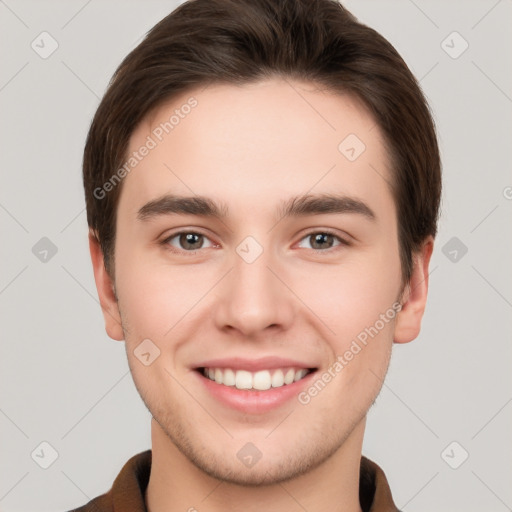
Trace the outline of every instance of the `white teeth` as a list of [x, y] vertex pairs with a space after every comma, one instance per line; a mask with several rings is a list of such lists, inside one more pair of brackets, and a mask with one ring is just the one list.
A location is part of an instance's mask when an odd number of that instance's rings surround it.
[[224, 372], [223, 381], [222, 383], [227, 386], [235, 386], [236, 380], [235, 372], [234, 371], [230, 369], [226, 369]]
[[272, 388], [276, 388], [293, 383], [305, 377], [309, 372], [306, 368], [296, 369], [292, 368], [271, 370], [263, 370], [252, 373], [245, 370], [239, 370], [216, 368], [204, 368], [203, 371], [204, 376], [214, 381], [218, 384], [235, 387], [241, 390], [246, 390], [251, 389], [260, 391], [264, 391]]
[[283, 386], [284, 382], [284, 378], [283, 371], [279, 369], [272, 375], [271, 383], [272, 387], [279, 387]]
[[235, 377], [235, 385], [237, 389], [250, 389], [252, 386], [252, 376], [250, 372], [242, 370], [240, 370], [236, 372]]
[[254, 374], [253, 378], [252, 387], [258, 390], [268, 390], [271, 386], [271, 379], [270, 372], [266, 370], [262, 371], [259, 371]]
[[302, 369], [295, 373], [294, 381], [297, 381], [301, 379], [306, 375], [307, 371], [308, 370]]
[[287, 384], [291, 384], [294, 380], [295, 372], [293, 369], [289, 369], [284, 377], [284, 383]]

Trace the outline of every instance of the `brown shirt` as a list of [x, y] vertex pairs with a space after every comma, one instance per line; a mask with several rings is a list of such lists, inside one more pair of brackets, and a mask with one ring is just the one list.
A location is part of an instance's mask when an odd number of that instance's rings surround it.
[[[144, 497], [149, 480], [152, 454], [151, 449], [136, 455], [129, 459], [115, 480], [110, 491], [94, 499], [87, 504], [70, 512], [147, 512]], [[385, 475], [382, 469], [368, 458], [361, 456], [359, 498], [363, 512], [400, 512], [394, 504], [389, 486]]]

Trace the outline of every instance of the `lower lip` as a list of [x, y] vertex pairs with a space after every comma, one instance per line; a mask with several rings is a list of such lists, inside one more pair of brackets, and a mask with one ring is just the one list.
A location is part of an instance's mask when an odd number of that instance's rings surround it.
[[231, 408], [236, 409], [243, 413], [260, 414], [273, 410], [281, 406], [298, 395], [303, 388], [309, 384], [316, 371], [310, 373], [300, 380], [287, 385], [262, 391], [246, 390], [240, 390], [235, 387], [227, 386], [220, 384], [206, 377], [199, 371], [195, 371], [198, 377], [206, 388], [213, 396], [217, 400]]

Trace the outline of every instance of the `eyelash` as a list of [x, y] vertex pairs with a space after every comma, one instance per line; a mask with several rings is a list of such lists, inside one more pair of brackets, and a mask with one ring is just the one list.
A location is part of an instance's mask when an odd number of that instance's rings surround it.
[[[321, 234], [332, 236], [340, 243], [336, 246], [325, 249], [309, 249], [317, 253], [331, 253], [343, 247], [347, 247], [352, 244], [329, 229], [325, 229], [323, 230], [311, 231], [303, 236], [299, 241], [300, 242], [312, 236], [312, 235]], [[175, 254], [186, 254], [192, 256], [202, 249], [192, 250], [178, 249], [169, 244], [171, 240], [184, 234], [194, 234], [203, 236], [209, 240], [209, 237], [199, 231], [187, 230], [183, 230], [174, 233], [164, 239], [160, 244]]]

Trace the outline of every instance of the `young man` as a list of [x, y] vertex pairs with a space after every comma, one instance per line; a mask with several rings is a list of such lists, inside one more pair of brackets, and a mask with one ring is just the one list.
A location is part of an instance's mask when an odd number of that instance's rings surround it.
[[429, 265], [436, 228], [441, 187], [439, 154], [433, 122], [418, 84], [392, 46], [376, 32], [358, 22], [334, 0], [197, 0], [184, 3], [156, 26], [119, 67], [95, 115], [85, 147], [84, 179], [94, 274], [109, 337], [125, 342], [129, 364], [137, 389], [152, 415], [152, 449], [128, 460], [109, 492], [77, 510], [84, 511], [162, 512], [235, 510], [380, 512], [396, 510], [385, 475], [378, 465], [361, 455], [366, 415], [382, 387], [394, 343], [406, 343], [417, 337], [427, 298]]

